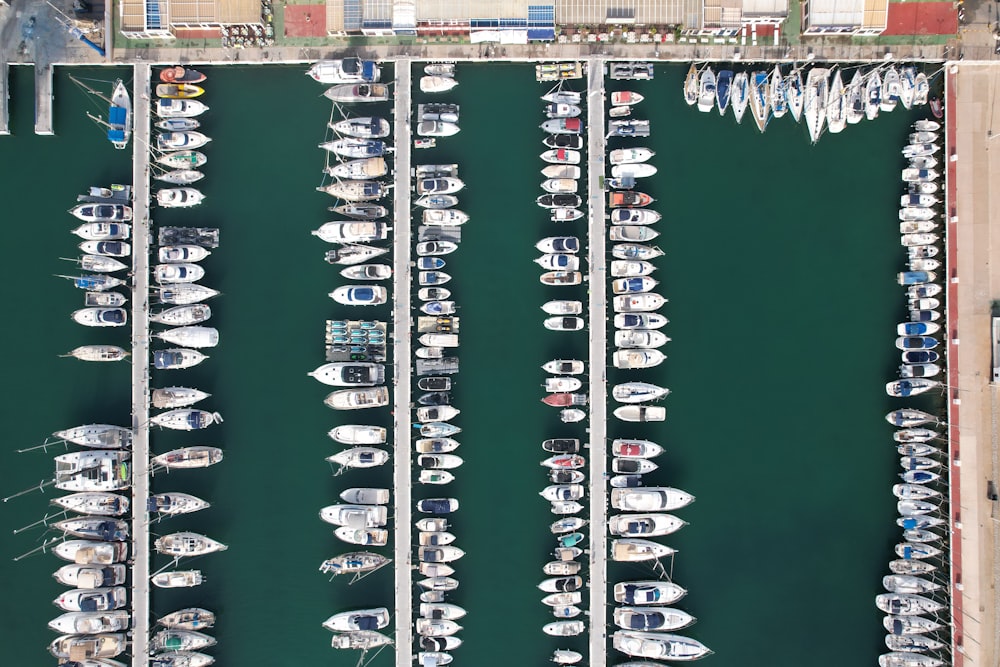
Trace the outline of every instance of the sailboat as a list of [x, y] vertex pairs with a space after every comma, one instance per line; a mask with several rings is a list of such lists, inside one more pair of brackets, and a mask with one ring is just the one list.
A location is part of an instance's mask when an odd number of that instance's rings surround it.
[[763, 133], [769, 119], [770, 106], [769, 85], [768, 75], [766, 71], [755, 71], [751, 74], [750, 87], [750, 105], [752, 114], [759, 131]]
[[71, 75], [69, 78], [88, 92], [97, 96], [109, 104], [108, 120], [106, 121], [93, 115], [88, 112], [87, 115], [96, 122], [107, 128], [107, 135], [109, 140], [116, 149], [125, 149], [129, 143], [132, 129], [131, 102], [128, 90], [122, 80], [116, 80], [110, 99]]
[[716, 98], [716, 78], [714, 73], [710, 67], [706, 67], [702, 73], [700, 79], [699, 93], [697, 103], [697, 107], [700, 112], [708, 112], [713, 108]]
[[785, 115], [788, 110], [788, 103], [786, 93], [787, 87], [787, 83], [783, 74], [782, 74], [780, 65], [776, 65], [771, 76], [769, 93], [772, 111], [775, 118], [779, 118]]
[[840, 133], [846, 126], [848, 101], [846, 96], [842, 78], [839, 70], [835, 72], [829, 94], [829, 99], [826, 107], [827, 123], [830, 133]]
[[805, 88], [804, 113], [809, 133], [812, 143], [817, 143], [821, 135], [826, 118], [826, 108], [828, 97], [828, 78], [829, 70], [824, 68], [813, 68], [809, 71]]

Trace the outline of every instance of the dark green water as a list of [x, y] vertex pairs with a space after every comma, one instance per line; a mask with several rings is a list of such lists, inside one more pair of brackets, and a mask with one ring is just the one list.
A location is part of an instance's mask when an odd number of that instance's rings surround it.
[[[609, 424], [610, 437], [650, 437], [667, 448], [649, 482], [682, 487], [698, 496], [693, 506], [677, 512], [691, 524], [665, 542], [679, 549], [672, 574], [690, 593], [679, 605], [700, 619], [688, 632], [714, 649], [710, 665], [798, 666], [872, 663], [882, 647], [880, 616], [872, 602], [896, 537], [891, 493], [896, 458], [882, 414], [895, 406], [881, 390], [898, 362], [891, 340], [905, 303], [892, 278], [901, 263], [895, 223], [900, 147], [912, 119], [902, 110], [809, 147], [804, 128], [782, 119], [761, 138], [753, 127], [688, 109], [679, 94], [684, 68], [659, 68], [656, 80], [632, 86], [647, 97], [635, 115], [652, 119], [658, 173], [644, 189], [658, 199], [661, 293], [668, 297], [668, 362], [641, 378], [670, 386], [667, 423], [655, 426]], [[226, 423], [196, 435], [155, 434], [156, 453], [184, 445], [219, 444], [227, 458], [215, 468], [156, 477], [153, 489], [191, 492], [211, 500], [214, 507], [155, 529], [201, 531], [230, 545], [229, 551], [193, 561], [208, 579], [200, 589], [154, 593], [156, 613], [196, 604], [217, 610], [218, 663], [247, 665], [354, 664], [354, 655], [332, 652], [320, 623], [331, 613], [359, 606], [393, 606], [390, 567], [350, 587], [315, 571], [323, 559], [348, 550], [316, 516], [345, 487], [391, 485], [391, 471], [353, 471], [335, 479], [323, 458], [338, 450], [324, 433], [338, 423], [372, 421], [333, 413], [320, 402], [328, 390], [304, 374], [323, 362], [323, 320], [356, 315], [325, 296], [344, 280], [321, 259], [326, 246], [308, 233], [327, 219], [328, 196], [317, 193], [328, 104], [298, 68], [232, 68], [210, 70], [204, 130], [211, 135], [204, 204], [194, 211], [156, 211], [155, 223], [220, 226], [223, 245], [206, 261], [206, 283], [224, 292], [211, 303], [224, 342], [196, 369], [157, 376], [153, 385], [184, 384], [214, 393], [204, 407], [222, 412]], [[586, 354], [586, 335], [545, 331], [539, 306], [551, 298], [585, 298], [585, 288], [545, 288], [538, 283], [534, 244], [542, 236], [584, 232], [583, 223], [552, 224], [538, 207], [541, 104], [530, 66], [461, 66], [461, 85], [446, 96], [462, 104], [462, 133], [414, 156], [414, 162], [460, 162], [461, 207], [472, 216], [459, 251], [445, 259], [462, 320], [461, 370], [454, 391], [464, 463], [451, 487], [416, 487], [413, 496], [454, 495], [463, 502], [452, 528], [467, 555], [455, 565], [461, 585], [453, 600], [469, 610], [457, 659], [489, 666], [544, 661], [555, 647], [586, 649], [583, 640], [554, 641], [540, 631], [551, 618], [536, 587], [553, 546], [539, 443], [544, 437], [587, 437], [582, 425], [561, 425], [555, 410], [540, 404], [543, 361]], [[89, 421], [128, 422], [128, 369], [55, 357], [88, 341], [127, 345], [128, 333], [91, 332], [68, 321], [81, 294], [50, 274], [70, 272], [58, 256], [75, 256], [74, 220], [64, 212], [87, 186], [129, 179], [128, 154], [114, 152], [82, 112], [89, 102], [60, 72], [56, 89], [56, 138], [32, 135], [32, 72], [15, 69], [12, 80], [12, 136], [0, 139], [9, 253], [4, 278], [8, 391], [0, 412], [7, 429], [5, 493], [12, 493], [52, 474], [45, 454], [13, 454], [54, 430]], [[61, 589], [48, 575], [62, 563], [47, 554], [2, 566], [8, 586], [0, 626], [10, 664], [48, 664], [46, 622], [59, 612], [49, 604]], [[42, 517], [51, 492], [15, 499], [1, 508], [10, 530]], [[34, 547], [39, 531], [6, 538], [2, 555], [10, 558]], [[610, 581], [647, 576], [648, 567], [611, 565]], [[375, 664], [392, 662], [387, 650]]]

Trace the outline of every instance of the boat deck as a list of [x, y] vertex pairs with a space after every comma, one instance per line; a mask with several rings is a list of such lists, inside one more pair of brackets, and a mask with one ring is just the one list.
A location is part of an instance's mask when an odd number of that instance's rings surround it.
[[607, 347], [607, 292], [606, 277], [605, 202], [602, 182], [606, 149], [606, 140], [603, 132], [605, 116], [604, 99], [603, 61], [593, 58], [588, 65], [587, 111], [588, 115], [588, 232], [589, 298], [589, 376], [590, 412], [589, 416], [590, 512], [590, 613], [589, 617], [590, 667], [605, 667], [607, 663], [607, 545], [606, 541], [607, 505], [606, 447], [607, 411], [606, 351]]
[[150, 386], [148, 297], [149, 291], [149, 234], [150, 188], [149, 184], [150, 94], [151, 68], [149, 64], [137, 64], [134, 69], [133, 110], [133, 221], [132, 366], [132, 406], [133, 452], [132, 520], [133, 554], [131, 602], [133, 623], [132, 640], [132, 667], [143, 667], [148, 664], [150, 621], [150, 533], [146, 510], [150, 489], [149, 406]]
[[411, 147], [411, 64], [409, 60], [398, 60], [395, 66], [394, 134], [397, 148], [395, 169], [393, 254], [394, 260], [393, 289], [394, 426], [394, 537], [396, 657], [395, 665], [408, 665], [412, 663], [413, 628], [412, 621], [412, 573], [410, 551], [412, 529], [410, 423], [411, 371], [410, 367], [412, 323], [410, 313], [411, 196], [409, 184]]

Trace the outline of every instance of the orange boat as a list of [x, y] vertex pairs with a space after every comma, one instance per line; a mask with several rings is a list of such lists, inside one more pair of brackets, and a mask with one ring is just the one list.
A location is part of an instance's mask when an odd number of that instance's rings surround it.
[[578, 405], [586, 405], [587, 401], [587, 394], [558, 393], [554, 393], [548, 395], [541, 399], [543, 403], [550, 406], [557, 407], [564, 407]]
[[647, 194], [639, 192], [623, 191], [613, 191], [609, 193], [609, 206], [613, 208], [636, 207], [643, 207], [648, 205], [655, 200]]
[[160, 71], [159, 76], [161, 82], [166, 83], [185, 83], [192, 84], [199, 83], [206, 80], [207, 76], [198, 71], [180, 66], [175, 66]]
[[203, 88], [197, 85], [186, 83], [168, 84], [170, 83], [161, 83], [156, 86], [156, 94], [159, 98], [168, 99], [189, 99], [197, 97], [201, 95], [205, 92]]

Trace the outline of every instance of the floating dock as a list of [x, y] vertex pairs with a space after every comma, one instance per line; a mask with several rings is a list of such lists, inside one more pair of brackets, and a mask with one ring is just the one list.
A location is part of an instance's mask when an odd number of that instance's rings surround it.
[[410, 122], [411, 108], [411, 64], [409, 60], [398, 60], [395, 66], [394, 134], [396, 142], [394, 185], [394, 220], [393, 249], [394, 263], [393, 286], [393, 314], [394, 442], [390, 446], [394, 453], [394, 503], [395, 631], [396, 665], [409, 666], [413, 661], [412, 569], [410, 559], [412, 532], [410, 421], [411, 371], [410, 367], [412, 326], [410, 305], [411, 209], [410, 178], [411, 134]]
[[0, 59], [0, 135], [10, 135], [9, 124], [9, 64], [4, 60]]
[[150, 391], [149, 338], [149, 304], [150, 187], [149, 183], [150, 93], [151, 68], [149, 64], [139, 64], [134, 67], [133, 114], [133, 203], [132, 244], [133, 276], [132, 311], [132, 399], [133, 459], [132, 511], [133, 559], [131, 578], [132, 630], [131, 667], [147, 667], [149, 659], [148, 639], [150, 632], [150, 533], [146, 509], [150, 491], [149, 402]]
[[590, 556], [589, 607], [590, 667], [605, 667], [607, 663], [607, 487], [607, 379], [607, 295], [606, 274], [605, 199], [602, 184], [604, 172], [606, 141], [604, 134], [604, 108], [603, 61], [593, 58], [588, 64], [587, 108], [588, 118], [587, 148], [588, 204], [589, 323], [589, 389], [590, 403], [589, 426], [590, 458]]

